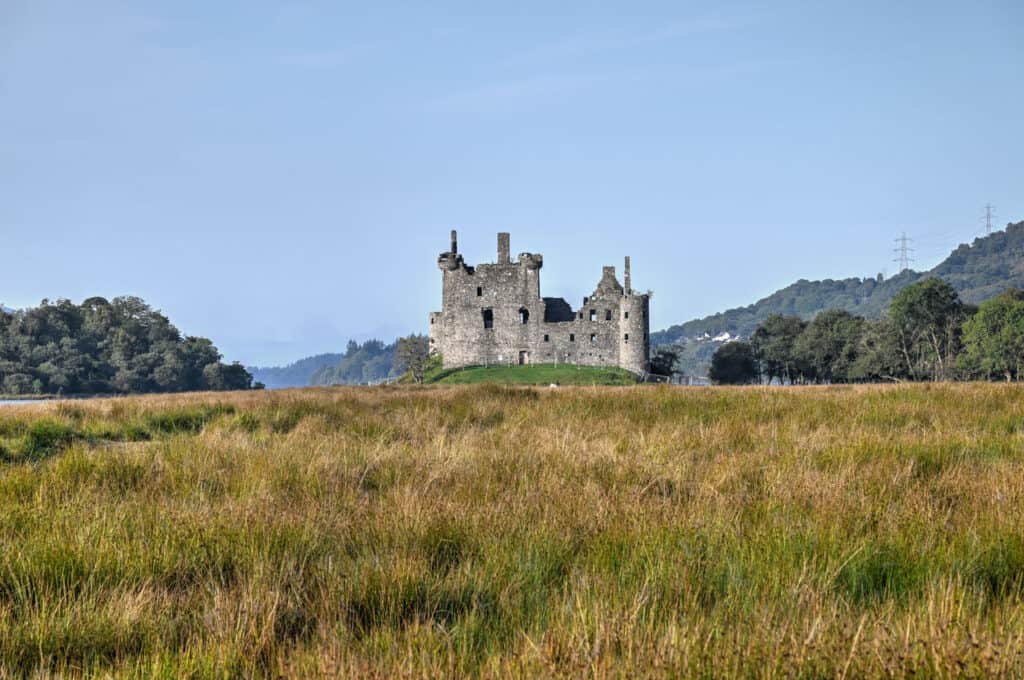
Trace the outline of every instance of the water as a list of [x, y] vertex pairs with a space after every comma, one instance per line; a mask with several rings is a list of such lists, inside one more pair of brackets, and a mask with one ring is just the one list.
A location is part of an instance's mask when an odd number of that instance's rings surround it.
[[0, 399], [0, 406], [7, 405], [15, 405], [26, 404], [41, 403], [47, 400], [39, 399], [22, 399], [4, 400]]

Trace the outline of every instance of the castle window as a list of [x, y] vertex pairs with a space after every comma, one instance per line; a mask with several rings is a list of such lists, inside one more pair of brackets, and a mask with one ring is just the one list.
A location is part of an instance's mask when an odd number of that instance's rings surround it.
[[583, 319], [583, 311], [579, 312], [579, 319]]
[[626, 311], [624, 313], [624, 319], [629, 319], [629, 313], [630, 312]]
[[629, 340], [629, 335], [630, 334], [626, 333], [624, 335], [624, 340], [627, 344]]
[[527, 324], [529, 319], [529, 311], [525, 308], [519, 308], [519, 314], [520, 320], [522, 324]]
[[570, 342], [574, 342], [575, 341], [575, 337], [574, 334], [570, 333], [569, 336], [569, 340]]
[[591, 321], [595, 321], [596, 319], [596, 310], [592, 309], [590, 310], [589, 311], [589, 320]]
[[548, 334], [544, 334], [543, 339], [544, 342], [549, 342], [549, 336]]
[[607, 321], [611, 321], [612, 319], [612, 314], [611, 310], [606, 310], [605, 315], [605, 320]]
[[482, 296], [482, 287], [477, 287], [476, 290], [476, 294], [478, 297]]
[[482, 310], [483, 325], [484, 329], [493, 329], [493, 310], [489, 309]]
[[595, 343], [597, 339], [597, 334], [592, 333], [590, 336], [590, 341], [591, 343]]

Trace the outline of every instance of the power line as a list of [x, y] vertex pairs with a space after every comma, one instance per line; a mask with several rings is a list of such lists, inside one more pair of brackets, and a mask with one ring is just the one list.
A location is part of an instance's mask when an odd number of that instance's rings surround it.
[[915, 250], [907, 245], [914, 240], [907, 237], [904, 231], [900, 237], [894, 240], [898, 245], [893, 252], [898, 256], [892, 260], [898, 264], [900, 273], [908, 269], [911, 262], [913, 262], [913, 257], [909, 255]]
[[985, 209], [985, 215], [982, 219], [984, 220], [985, 224], [985, 235], [987, 236], [992, 233], [992, 221], [995, 216], [993, 212], [993, 206], [986, 204]]

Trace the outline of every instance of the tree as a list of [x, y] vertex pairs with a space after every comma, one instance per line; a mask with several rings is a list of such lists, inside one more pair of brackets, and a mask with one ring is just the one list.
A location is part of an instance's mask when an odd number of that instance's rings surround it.
[[754, 331], [750, 341], [760, 365], [761, 371], [769, 382], [776, 377], [781, 383], [794, 382], [806, 372], [805, 367], [800, 364], [794, 348], [797, 339], [807, 326], [807, 322], [796, 316], [785, 316], [778, 314], [772, 314]]
[[429, 339], [424, 335], [413, 334], [407, 337], [399, 338], [395, 353], [395, 367], [400, 372], [408, 372], [417, 384], [423, 381], [424, 373], [429, 356]]
[[930, 278], [906, 287], [894, 297], [889, 311], [900, 350], [909, 373], [913, 379], [926, 379], [941, 380], [953, 377], [955, 358], [960, 348], [961, 325], [966, 315], [966, 311], [955, 290], [946, 282], [937, 278]]
[[[76, 305], [67, 300], [43, 300], [38, 307], [12, 313], [0, 312], [0, 388], [6, 392], [29, 390], [40, 393], [86, 394], [119, 392], [128, 393], [206, 389], [242, 389], [251, 384], [251, 376], [243, 369], [221, 364], [221, 355], [208, 339], [183, 337], [165, 316], [136, 297], [118, 297], [111, 301], [93, 296]], [[209, 369], [210, 380], [203, 373]]]
[[709, 376], [714, 383], [721, 384], [749, 384], [757, 381], [758, 371], [754, 350], [750, 344], [739, 341], [733, 341], [725, 344], [718, 348], [712, 358]]
[[209, 364], [202, 370], [206, 389], [213, 390], [247, 390], [252, 388], [252, 377], [238, 361], [228, 365], [219, 362]]
[[1021, 379], [1024, 368], [1024, 291], [1011, 289], [998, 296], [982, 303], [977, 312], [964, 323], [963, 338], [965, 353], [961, 356], [960, 365], [972, 376], [986, 378], [999, 377], [1008, 381]]
[[663, 346], [656, 349], [652, 355], [649, 362], [649, 369], [652, 374], [667, 376], [672, 376], [675, 372], [675, 367], [678, 360], [678, 352], [667, 346]]
[[875, 321], [866, 321], [863, 326], [854, 362], [850, 369], [849, 378], [856, 381], [890, 381], [899, 382], [910, 378], [892, 321], [887, 316]]
[[820, 313], [807, 326], [794, 343], [794, 355], [813, 372], [815, 380], [828, 383], [851, 381], [851, 369], [857, 357], [858, 347], [863, 329], [864, 319], [853, 315], [843, 309], [832, 309]]
[[5, 375], [2, 385], [5, 393], [16, 395], [23, 395], [32, 393], [33, 389], [33, 381], [31, 376], [25, 374], [15, 373]]

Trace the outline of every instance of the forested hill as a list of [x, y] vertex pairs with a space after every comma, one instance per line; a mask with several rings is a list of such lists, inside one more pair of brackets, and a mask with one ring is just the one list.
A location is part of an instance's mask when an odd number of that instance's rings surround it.
[[353, 385], [375, 383], [393, 375], [396, 343], [386, 344], [376, 338], [361, 343], [349, 340], [345, 353], [327, 353], [303, 358], [285, 367], [252, 367], [248, 369], [256, 379], [270, 388], [302, 387], [312, 385]]
[[333, 365], [323, 367], [313, 373], [308, 384], [315, 385], [363, 384], [378, 382], [393, 375], [397, 341], [386, 345], [380, 340], [373, 339], [360, 344], [354, 341], [349, 341], [344, 355]]
[[309, 385], [312, 376], [325, 367], [332, 367], [337, 365], [345, 355], [340, 353], [324, 353], [304, 358], [282, 367], [248, 367], [249, 372], [253, 374], [254, 379], [262, 383], [268, 388], [274, 389], [292, 387], [301, 387]]
[[1024, 288], [1024, 222], [1007, 225], [1007, 229], [977, 239], [970, 245], [962, 244], [937, 266], [926, 272], [905, 271], [888, 279], [877, 277], [814, 281], [800, 280], [752, 304], [674, 326], [651, 334], [652, 345], [672, 344], [708, 335], [714, 336], [724, 332], [747, 337], [771, 314], [796, 315], [807, 319], [826, 309], [839, 308], [869, 318], [879, 318], [895, 294], [915, 281], [931, 276], [938, 276], [956, 288], [965, 302], [977, 303], [994, 296], [1009, 287]]
[[0, 311], [0, 394], [12, 395], [45, 394], [77, 395], [248, 389], [253, 386], [252, 376], [239, 363], [225, 364], [218, 349], [206, 338], [185, 336], [162, 314], [137, 297], [117, 297], [109, 301], [100, 297], [91, 297], [77, 305], [63, 299], [52, 302], [44, 299], [38, 307], [11, 312]]

